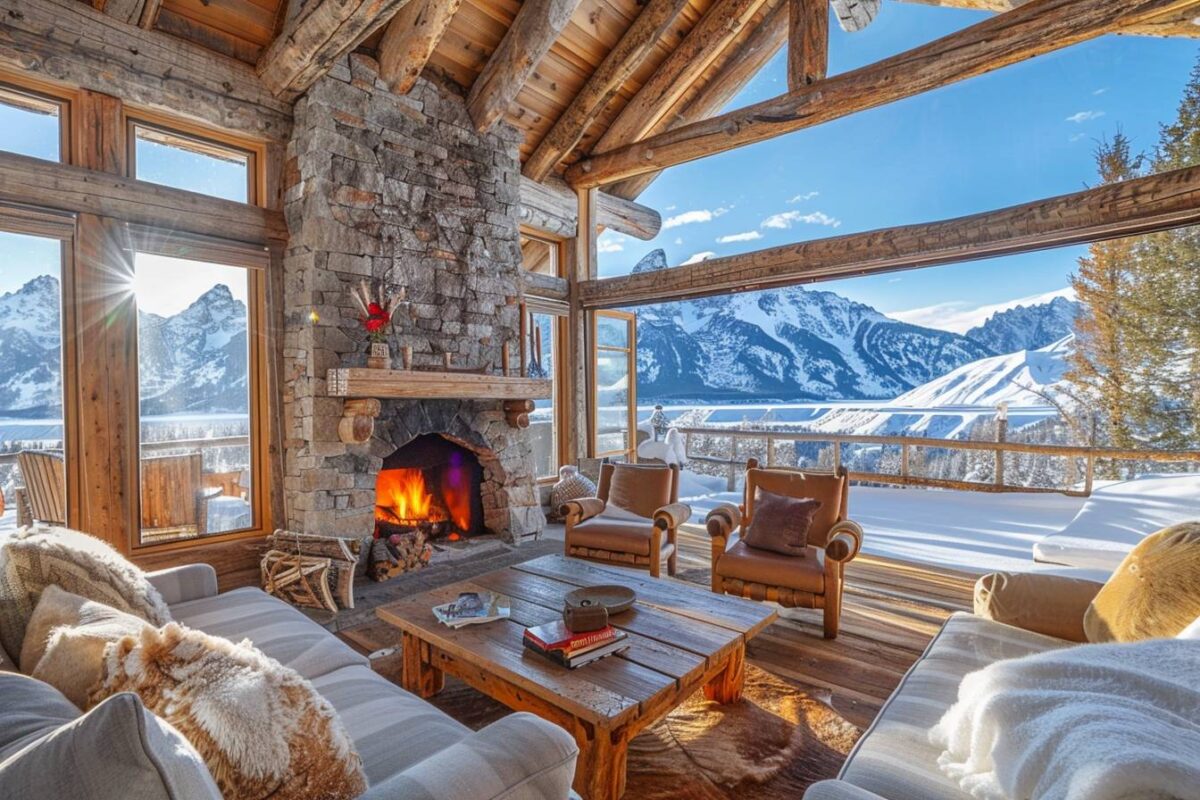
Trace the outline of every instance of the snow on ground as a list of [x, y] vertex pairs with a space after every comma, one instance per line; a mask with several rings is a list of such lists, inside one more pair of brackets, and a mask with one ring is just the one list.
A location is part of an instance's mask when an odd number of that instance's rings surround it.
[[[933, 490], [852, 486], [850, 494], [850, 517], [862, 525], [865, 532], [863, 551], [869, 554], [936, 565], [982, 574], [996, 570], [1039, 571], [1053, 568], [1035, 564], [1031, 554], [1033, 545], [1047, 535], [1061, 531], [1082, 508], [1083, 499], [1054, 494], [995, 494]], [[693, 508], [692, 524], [702, 524], [709, 510], [722, 502], [741, 502], [741, 492], [724, 492], [724, 479], [683, 472], [680, 497]]]

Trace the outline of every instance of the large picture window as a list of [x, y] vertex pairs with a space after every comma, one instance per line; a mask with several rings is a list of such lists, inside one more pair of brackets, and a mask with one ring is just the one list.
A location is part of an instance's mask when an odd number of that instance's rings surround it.
[[133, 282], [137, 311], [141, 544], [145, 545], [256, 529], [261, 519], [261, 451], [263, 378], [262, 321], [263, 270], [254, 253], [239, 254], [236, 249], [207, 247], [202, 243], [172, 241], [166, 243], [142, 242], [135, 253]]
[[237, 146], [198, 134], [181, 131], [136, 119], [130, 119], [127, 130], [129, 167], [130, 175], [137, 179], [238, 202], [255, 204], [259, 201], [257, 187], [259, 153], [251, 145]]

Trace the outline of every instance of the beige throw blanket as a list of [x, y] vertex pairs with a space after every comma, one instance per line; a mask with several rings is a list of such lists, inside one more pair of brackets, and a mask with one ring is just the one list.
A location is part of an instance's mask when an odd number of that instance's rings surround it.
[[958, 701], [930, 732], [930, 742], [944, 749], [938, 765], [972, 797], [987, 800], [1200, 800], [1200, 642], [1168, 639], [1127, 644], [1085, 645], [999, 662], [963, 678]]

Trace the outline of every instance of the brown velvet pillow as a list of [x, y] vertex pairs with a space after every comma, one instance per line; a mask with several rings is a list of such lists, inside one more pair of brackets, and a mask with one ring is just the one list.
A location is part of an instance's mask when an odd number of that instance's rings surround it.
[[803, 556], [807, 554], [808, 533], [814, 517], [823, 504], [814, 498], [794, 498], [770, 492], [758, 487], [755, 494], [752, 519], [743, 539], [747, 546], [791, 556]]

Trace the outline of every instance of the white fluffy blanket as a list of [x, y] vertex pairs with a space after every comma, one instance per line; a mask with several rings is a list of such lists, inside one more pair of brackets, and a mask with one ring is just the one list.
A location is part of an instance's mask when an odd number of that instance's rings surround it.
[[1133, 644], [1083, 645], [995, 663], [963, 678], [957, 701], [930, 732], [930, 742], [944, 750], [938, 761], [942, 770], [973, 797], [988, 800], [1200, 800], [1200, 641], [1154, 640]]

